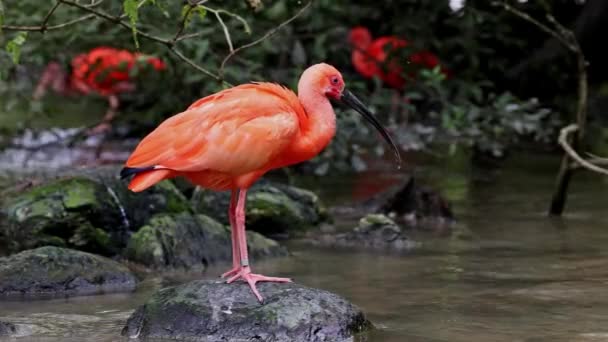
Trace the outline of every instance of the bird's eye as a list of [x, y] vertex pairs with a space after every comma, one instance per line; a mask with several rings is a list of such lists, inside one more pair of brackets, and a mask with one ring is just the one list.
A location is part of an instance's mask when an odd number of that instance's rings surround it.
[[339, 81], [338, 77], [335, 76], [331, 78], [331, 82], [333, 85], [337, 85], [339, 82]]

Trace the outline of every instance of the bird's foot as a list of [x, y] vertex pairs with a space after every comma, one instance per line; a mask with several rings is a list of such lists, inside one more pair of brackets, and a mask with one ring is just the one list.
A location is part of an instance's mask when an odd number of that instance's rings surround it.
[[224, 278], [235, 275], [236, 274], [240, 271], [241, 267], [239, 266], [234, 266], [233, 268], [228, 271], [224, 273], [219, 277]]
[[255, 284], [258, 282], [278, 282], [283, 283], [292, 282], [292, 280], [288, 278], [270, 277], [265, 276], [258, 274], [251, 273], [250, 267], [246, 266], [240, 268], [235, 275], [228, 279], [226, 283], [231, 283], [239, 279], [246, 281], [249, 285], [252, 291], [261, 304], [263, 303], [263, 299], [257, 289]]

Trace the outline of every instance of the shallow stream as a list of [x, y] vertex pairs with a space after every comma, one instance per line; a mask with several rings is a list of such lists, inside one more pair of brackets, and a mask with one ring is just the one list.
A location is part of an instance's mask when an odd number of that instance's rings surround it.
[[[313, 248], [297, 242], [290, 242], [291, 257], [254, 263], [255, 271], [265, 274], [290, 277], [303, 284], [336, 292], [362, 308], [378, 329], [361, 338], [372, 341], [608, 341], [608, 218], [607, 214], [608, 186], [605, 179], [588, 173], [578, 173], [574, 180], [566, 215], [560, 219], [545, 216], [558, 160], [551, 157], [527, 156], [511, 161], [503, 168], [493, 171], [480, 171], [466, 167], [453, 168], [447, 164], [425, 171], [424, 178], [445, 193], [452, 202], [458, 221], [454, 233], [414, 232], [413, 238], [422, 242], [420, 250], [407, 254], [383, 254], [375, 252]], [[34, 334], [16, 341], [121, 341], [120, 332], [127, 317], [159, 287], [195, 278], [214, 278], [229, 265], [217, 265], [200, 274], [180, 274], [146, 279], [135, 293], [20, 302], [0, 302], [0, 319], [29, 325]], [[353, 177], [327, 178], [315, 185], [328, 203], [342, 205], [353, 199], [361, 199], [399, 180], [395, 172], [387, 171], [382, 173], [370, 172]], [[335, 218], [339, 225], [350, 226], [355, 218], [351, 215]]]

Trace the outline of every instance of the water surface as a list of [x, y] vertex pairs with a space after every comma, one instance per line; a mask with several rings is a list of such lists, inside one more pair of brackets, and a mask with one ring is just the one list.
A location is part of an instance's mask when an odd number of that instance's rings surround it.
[[[563, 218], [548, 218], [545, 213], [550, 198], [557, 159], [533, 156], [510, 161], [505, 169], [484, 172], [470, 167], [444, 165], [424, 170], [423, 178], [440, 188], [452, 201], [459, 220], [452, 235], [420, 231], [411, 234], [423, 243], [421, 249], [409, 254], [383, 254], [376, 252], [314, 248], [295, 242], [288, 243], [293, 255], [287, 258], [268, 260], [254, 264], [255, 272], [290, 277], [303, 284], [336, 292], [361, 307], [378, 329], [363, 337], [373, 341], [608, 341], [608, 218], [605, 214], [608, 197], [606, 180], [596, 175], [580, 172], [573, 182], [567, 213]], [[217, 265], [200, 274], [182, 274], [146, 279], [135, 293], [23, 302], [0, 302], [0, 319], [29, 325], [34, 333], [17, 341], [118, 341], [126, 317], [157, 288], [194, 278], [215, 278], [228, 265]], [[383, 172], [372, 171], [352, 177], [330, 177], [303, 183], [315, 185], [328, 203], [342, 205], [351, 199], [361, 199], [398, 181], [401, 176], [383, 167]], [[356, 217], [337, 217], [338, 225], [350, 226]]]

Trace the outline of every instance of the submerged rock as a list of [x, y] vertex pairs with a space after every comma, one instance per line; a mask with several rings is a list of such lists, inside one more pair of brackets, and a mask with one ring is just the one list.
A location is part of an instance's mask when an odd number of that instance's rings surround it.
[[17, 251], [45, 245], [51, 245], [74, 248], [106, 255], [114, 255], [124, 248], [131, 230], [135, 230], [157, 213], [172, 213], [192, 210], [188, 201], [169, 181], [162, 182], [148, 190], [137, 194], [128, 191], [125, 182], [118, 180], [118, 168], [105, 168], [87, 171], [79, 171], [72, 174], [66, 174], [64, 178], [52, 179], [19, 192], [7, 193], [0, 206], [0, 215], [5, 218], [4, 223], [0, 223], [0, 237], [11, 251]]
[[109, 292], [130, 291], [135, 289], [137, 280], [127, 268], [119, 263], [103, 257], [83, 252], [57, 247], [47, 246], [21, 252], [5, 258], [0, 258], [0, 296], [13, 296], [62, 295], [71, 296]]
[[373, 327], [360, 309], [339, 296], [326, 291], [306, 287], [296, 284], [258, 283], [258, 288], [265, 299], [265, 304], [259, 304], [246, 283], [226, 284], [220, 281], [194, 281], [180, 286], [168, 288], [159, 291], [144, 305], [138, 308], [128, 320], [122, 334], [129, 337], [216, 341], [342, 341], [351, 337], [356, 333]]
[[438, 193], [429, 187], [417, 185], [413, 177], [409, 177], [405, 182], [386, 192], [377, 195], [363, 203], [365, 210], [377, 213], [392, 215], [404, 220], [411, 226], [437, 226], [453, 219], [454, 216], [447, 201]]
[[313, 241], [313, 243], [325, 246], [364, 248], [389, 250], [400, 251], [408, 251], [418, 246], [417, 242], [411, 240], [394, 221], [382, 214], [369, 214], [360, 220], [358, 226], [350, 231], [343, 233], [322, 235]]
[[[218, 261], [231, 261], [231, 251], [230, 228], [204, 215], [193, 215], [186, 213], [173, 215], [164, 214], [153, 217], [149, 223], [132, 236], [127, 248], [127, 256], [132, 260], [148, 266], [159, 267], [175, 267], [186, 268], [203, 267]], [[277, 243], [254, 232], [247, 232], [249, 251], [253, 259], [264, 256], [279, 256], [288, 254], [286, 250]]]
[[[266, 236], [277, 238], [283, 238], [296, 234], [319, 224], [327, 218], [326, 210], [321, 204], [319, 199], [313, 192], [295, 187], [266, 181], [261, 181], [253, 185], [247, 194], [246, 217], [248, 230], [256, 231]], [[229, 205], [230, 196], [229, 192], [216, 192], [204, 190], [198, 190], [193, 197], [193, 205], [197, 211], [217, 219], [224, 224], [228, 224], [227, 212]]]
[[0, 337], [11, 337], [17, 335], [17, 330], [18, 330], [16, 325], [11, 323], [0, 321]]

